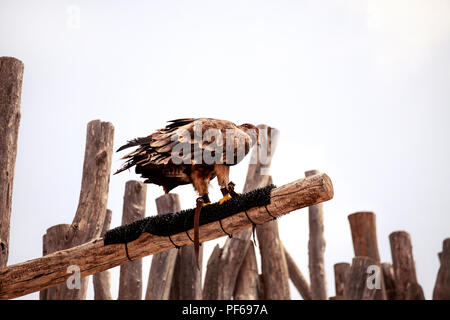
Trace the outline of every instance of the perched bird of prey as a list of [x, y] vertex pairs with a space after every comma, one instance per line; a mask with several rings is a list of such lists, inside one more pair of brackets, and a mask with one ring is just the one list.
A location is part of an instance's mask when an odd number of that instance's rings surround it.
[[233, 182], [229, 181], [229, 167], [238, 163], [247, 155], [250, 149], [255, 143], [259, 143], [259, 132], [257, 127], [251, 124], [237, 125], [229, 121], [209, 118], [182, 118], [184, 119], [171, 120], [165, 128], [160, 129], [148, 136], [132, 140], [117, 150], [118, 152], [131, 147], [138, 147], [123, 157], [126, 162], [115, 174], [135, 166], [135, 172], [145, 178], [145, 183], [152, 183], [162, 186], [165, 193], [181, 185], [192, 184], [199, 195], [197, 199], [194, 221], [194, 243], [197, 262], [198, 267], [199, 237], [199, 216], [202, 206], [209, 204], [208, 188], [210, 181], [216, 177], [223, 196], [220, 204], [236, 195]]

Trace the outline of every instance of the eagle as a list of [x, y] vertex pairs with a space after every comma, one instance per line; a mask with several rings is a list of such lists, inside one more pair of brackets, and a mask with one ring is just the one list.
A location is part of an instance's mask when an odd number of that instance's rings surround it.
[[157, 130], [148, 136], [134, 139], [119, 148], [117, 152], [134, 147], [136, 148], [121, 158], [126, 161], [121, 168], [113, 174], [117, 174], [125, 170], [135, 167], [135, 173], [141, 175], [145, 182], [162, 186], [166, 194], [180, 185], [192, 184], [199, 196], [196, 201], [196, 208], [194, 218], [194, 242], [197, 265], [199, 269], [198, 255], [199, 251], [199, 215], [203, 206], [210, 204], [208, 189], [211, 180], [217, 177], [217, 181], [223, 196], [219, 203], [221, 204], [238, 194], [234, 190], [235, 184], [229, 180], [229, 173], [230, 167], [239, 163], [249, 152], [254, 145], [259, 143], [259, 131], [257, 127], [248, 123], [237, 125], [230, 121], [210, 118], [184, 118], [169, 121], [167, 126]]

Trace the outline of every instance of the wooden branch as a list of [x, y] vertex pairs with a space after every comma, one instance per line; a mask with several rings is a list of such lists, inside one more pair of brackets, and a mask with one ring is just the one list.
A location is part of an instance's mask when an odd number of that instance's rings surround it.
[[[128, 181], [125, 186], [125, 191], [123, 205], [122, 226], [144, 218], [145, 217], [146, 201], [146, 195], [147, 187], [144, 183], [137, 181]], [[125, 264], [120, 267], [120, 276], [118, 300], [142, 300], [142, 259], [137, 259]]]
[[20, 107], [22, 84], [24, 65], [20, 60], [9, 57], [0, 57], [0, 268], [7, 265], [9, 253], [10, 222], [12, 203], [13, 183], [17, 149], [18, 134], [21, 114], [20, 113]]
[[433, 292], [433, 300], [450, 300], [450, 238], [446, 238], [443, 243], [443, 251], [439, 255], [441, 264], [438, 273]]
[[[152, 258], [145, 299], [148, 300], [165, 300], [169, 299], [177, 256], [177, 249], [171, 249], [166, 251], [155, 254]], [[179, 195], [174, 193], [170, 193], [159, 197], [155, 200], [157, 209], [158, 215], [166, 214], [172, 212], [177, 212], [181, 210]]]
[[335, 300], [342, 300], [347, 298], [346, 289], [345, 287], [350, 273], [351, 267], [349, 263], [338, 263], [334, 265], [335, 285], [335, 289], [336, 293], [335, 296]]
[[[71, 275], [66, 272], [69, 265], [76, 265], [80, 267], [81, 276], [87, 276], [128, 262], [124, 244], [117, 244], [104, 246], [103, 239], [97, 239], [88, 243], [39, 258], [0, 269], [0, 298], [13, 298], [43, 289], [64, 282]], [[333, 187], [330, 178], [325, 174], [320, 174], [295, 181], [272, 190], [271, 195], [271, 202], [267, 207], [273, 216], [278, 217], [299, 209], [332, 199], [333, 195]], [[166, 237], [144, 233], [137, 239], [128, 244], [128, 251], [131, 259], [137, 259], [173, 248], [171, 241]], [[233, 234], [252, 227], [251, 223], [243, 211], [222, 220], [222, 225], [224, 229]], [[200, 226], [200, 241], [204, 242], [224, 236], [222, 229], [217, 221]], [[258, 224], [266, 222], [272, 219], [267, 213], [264, 207], [256, 207], [246, 211], [251, 220]], [[170, 237], [178, 246], [193, 245], [184, 231]], [[191, 239], [193, 235], [192, 228], [189, 232]]]
[[401, 231], [391, 233], [389, 237], [395, 277], [396, 283], [396, 300], [403, 300], [406, 298], [408, 283], [417, 283], [417, 279], [414, 258], [413, 260], [412, 245], [410, 236], [407, 232]]
[[[356, 256], [364, 256], [369, 257], [375, 261], [380, 268], [381, 268], [376, 229], [376, 215], [372, 212], [357, 212], [348, 216], [351, 228], [354, 251]], [[381, 288], [376, 290], [375, 297], [376, 300], [386, 300], [386, 294], [383, 276], [381, 279]]]
[[[112, 297], [110, 287], [110, 271], [106, 270], [99, 273], [94, 274], [93, 277], [94, 296], [94, 300], [112, 300]], [[109, 229], [112, 217], [112, 211], [108, 209], [105, 216], [105, 219], [101, 234], [102, 238]]]
[[246, 255], [240, 269], [236, 282], [235, 291], [233, 295], [235, 300], [259, 300], [258, 284], [259, 278], [257, 266], [256, 255], [253, 242], [249, 239], [250, 243], [247, 250]]
[[367, 282], [368, 275], [367, 271], [369, 266], [376, 264], [376, 261], [369, 257], [362, 257], [358, 256], [353, 258], [352, 264], [348, 278], [345, 287], [346, 293], [346, 297], [351, 300], [374, 300], [376, 290], [368, 287]]
[[[75, 247], [92, 240], [100, 237], [106, 215], [112, 154], [113, 150], [113, 140], [114, 128], [111, 123], [95, 120], [89, 122], [87, 126], [86, 142], [80, 196], [78, 206], [72, 224], [64, 238], [65, 244], [65, 248]], [[65, 300], [81, 300], [86, 298], [88, 279], [82, 279], [80, 289], [72, 289], [67, 286], [61, 288], [60, 299]], [[66, 266], [73, 265], [78, 266], [75, 262]]]
[[395, 300], [396, 296], [395, 279], [394, 269], [390, 263], [382, 263], [381, 265], [383, 273], [383, 277], [386, 291], [386, 299], [389, 300]]
[[222, 250], [218, 244], [214, 248], [212, 253], [208, 261], [203, 290], [203, 294], [202, 296], [204, 300], [218, 300], [218, 296], [219, 290], [218, 286], [220, 285], [219, 281], [217, 280], [219, 271], [219, 265], [220, 259], [222, 252]]
[[[327, 300], [327, 289], [324, 262], [324, 254], [326, 242], [324, 236], [323, 211], [323, 204], [318, 204], [313, 206], [309, 207], [309, 240], [308, 245], [309, 263], [310, 281], [312, 297], [313, 300]], [[311, 176], [319, 173], [318, 170], [305, 171], [305, 176]]]
[[311, 288], [298, 267], [292, 257], [287, 250], [283, 244], [283, 249], [288, 269], [290, 279], [304, 300], [311, 300], [312, 298]]

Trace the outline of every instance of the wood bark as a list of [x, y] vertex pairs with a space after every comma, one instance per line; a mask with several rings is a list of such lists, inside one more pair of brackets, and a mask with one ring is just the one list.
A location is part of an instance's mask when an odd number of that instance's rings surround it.
[[[145, 299], [148, 300], [165, 300], [169, 299], [176, 261], [178, 252], [177, 249], [172, 249], [155, 254], [152, 258]], [[179, 195], [174, 193], [170, 193], [159, 197], [155, 200], [158, 214], [159, 215], [181, 211]]]
[[259, 277], [256, 258], [256, 255], [253, 242], [249, 239], [250, 243], [247, 250], [246, 255], [242, 264], [237, 278], [234, 295], [234, 300], [259, 300], [258, 284], [259, 286]]
[[[94, 300], [112, 300], [111, 290], [110, 287], [110, 283], [111, 279], [109, 269], [99, 273], [94, 274], [93, 277], [94, 296]], [[112, 211], [108, 209], [106, 213], [105, 219], [101, 234], [102, 238], [109, 229], [112, 217]]]
[[[247, 173], [246, 181], [243, 190], [244, 193], [268, 185], [270, 182], [269, 170], [273, 155], [275, 151], [279, 133], [277, 129], [264, 125], [258, 125], [260, 140], [260, 144], [253, 148]], [[217, 279], [225, 282], [219, 286], [218, 299], [226, 300], [230, 300], [234, 291], [238, 274], [246, 254], [248, 247], [248, 242], [252, 234], [252, 230], [248, 229], [238, 233], [233, 234], [233, 238], [227, 240], [223, 249], [224, 254], [221, 256], [220, 269], [219, 274]]]
[[[100, 237], [106, 215], [113, 147], [113, 142], [114, 128], [111, 123], [98, 120], [93, 120], [88, 123], [87, 127], [86, 142], [81, 186], [79, 201], [76, 213], [71, 225], [64, 239], [64, 247], [69, 248], [78, 246]], [[81, 285], [79, 289], [76, 288], [72, 289], [67, 286], [61, 288], [60, 297], [61, 300], [83, 300], [86, 296], [88, 279], [81, 279]], [[71, 265], [80, 267], [78, 264], [72, 263]]]
[[13, 184], [16, 158], [19, 127], [21, 115], [20, 110], [21, 95], [24, 65], [20, 60], [9, 57], [0, 57], [0, 267], [6, 266], [9, 254], [10, 222], [12, 204]]
[[[61, 224], [50, 227], [47, 230], [43, 237], [43, 256], [62, 250], [66, 249], [64, 239], [70, 227], [70, 224]], [[40, 300], [56, 300], [60, 299], [60, 293], [65, 285], [64, 283], [60, 285], [54, 286], [44, 290], [40, 291]]]
[[[313, 300], [327, 300], [327, 294], [326, 279], [324, 263], [324, 254], [326, 243], [324, 236], [323, 209], [323, 204], [319, 204], [309, 207], [309, 237], [308, 248], [309, 262], [310, 282], [312, 297]], [[319, 173], [318, 170], [305, 171], [305, 176], [311, 176]]]
[[311, 289], [307, 281], [296, 264], [294, 260], [285, 247], [283, 245], [283, 249], [285, 256], [287, 265], [290, 279], [304, 300], [311, 300], [312, 296]]
[[438, 273], [433, 292], [433, 300], [450, 300], [450, 238], [446, 238], [443, 243], [443, 251], [439, 255], [441, 264]]
[[376, 290], [369, 288], [367, 281], [369, 276], [367, 272], [369, 266], [376, 264], [376, 261], [369, 257], [363, 256], [358, 256], [353, 258], [352, 264], [348, 278], [345, 286], [346, 294], [347, 298], [351, 300], [372, 300], [375, 298], [375, 294]]
[[406, 300], [408, 284], [412, 284], [417, 283], [417, 279], [414, 258], [413, 260], [412, 245], [410, 235], [406, 232], [402, 231], [398, 231], [390, 234], [389, 238], [390, 242], [393, 265], [396, 283], [396, 300]]
[[394, 270], [391, 264], [389, 263], [382, 263], [381, 265], [383, 273], [383, 277], [386, 291], [386, 299], [389, 300], [395, 300], [396, 296], [395, 281], [395, 277]]
[[[66, 272], [67, 265], [79, 265], [82, 277], [106, 270], [128, 262], [123, 244], [104, 245], [103, 239], [96, 239], [82, 245], [50, 254], [46, 256], [6, 267], [0, 268], [0, 298], [13, 298], [43, 289], [66, 281], [69, 276]], [[290, 212], [322, 202], [333, 198], [333, 188], [330, 178], [325, 174], [320, 174], [295, 181], [273, 189], [271, 193], [271, 203], [266, 207], [276, 218]], [[129, 254], [135, 259], [172, 249], [174, 244], [166, 237], [144, 233], [137, 239], [128, 243]], [[223, 228], [233, 234], [252, 227], [252, 226], [244, 211], [221, 220]], [[200, 240], [204, 242], [224, 236], [218, 220], [210, 223], [200, 226]], [[265, 223], [271, 219], [267, 214], [265, 207], [255, 207], [247, 210], [248, 217], [257, 224]], [[184, 231], [171, 237], [174, 242], [181, 246], [193, 244]], [[191, 239], [193, 235], [193, 229], [188, 231]]]
[[218, 287], [221, 283], [218, 282], [217, 279], [219, 272], [219, 265], [220, 259], [222, 252], [222, 250], [218, 244], [214, 248], [211, 254], [207, 263], [207, 266], [202, 296], [204, 300], [218, 300], [219, 287]]
[[[125, 190], [123, 203], [122, 226], [144, 218], [145, 217], [146, 201], [146, 195], [147, 187], [144, 183], [137, 181], [128, 181], [125, 186]], [[130, 257], [133, 261], [122, 265], [120, 268], [120, 274], [118, 300], [142, 300], [142, 259], [134, 259], [131, 255]]]
[[276, 220], [272, 220], [256, 227], [256, 230], [261, 258], [262, 273], [264, 281], [265, 300], [290, 300], [289, 279], [289, 273], [286, 258], [282, 244], [280, 240], [278, 229], [278, 223]]
[[[199, 249], [199, 259], [200, 271], [197, 266], [194, 246], [185, 246], [178, 249], [173, 249], [175, 252], [176, 263], [174, 259], [172, 266], [172, 283], [170, 295], [171, 299], [182, 300], [202, 300], [202, 272], [203, 250], [201, 245]], [[181, 207], [177, 207], [173, 212], [181, 211]], [[175, 263], [177, 264], [175, 269]]]
[[[372, 212], [357, 212], [348, 216], [351, 230], [355, 256], [364, 256], [369, 257], [374, 260], [381, 270], [380, 256], [379, 256], [376, 226], [376, 215]], [[381, 288], [376, 290], [375, 299], [380, 300], [386, 300], [386, 294], [384, 280], [382, 276], [381, 281]]]
[[345, 287], [350, 273], [351, 267], [349, 263], [338, 263], [334, 265], [335, 285], [335, 292], [336, 290], [335, 300], [342, 300], [347, 298], [346, 289]]

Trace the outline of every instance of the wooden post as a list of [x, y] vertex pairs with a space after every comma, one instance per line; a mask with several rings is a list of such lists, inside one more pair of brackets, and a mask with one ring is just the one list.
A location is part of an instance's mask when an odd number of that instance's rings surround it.
[[0, 267], [6, 266], [9, 254], [10, 220], [11, 215], [14, 171], [17, 152], [17, 145], [20, 120], [20, 107], [22, 84], [24, 65], [20, 60], [9, 57], [0, 57]]
[[[312, 297], [313, 300], [326, 300], [327, 296], [326, 279], [324, 263], [324, 254], [326, 242], [324, 238], [323, 209], [322, 203], [309, 207], [309, 238], [308, 247], [309, 261], [310, 281]], [[318, 170], [305, 171], [305, 176], [311, 176], [319, 173]]]
[[[233, 235], [233, 238], [227, 240], [224, 246], [220, 261], [220, 268], [217, 280], [222, 282], [219, 287], [218, 299], [225, 300], [230, 300], [234, 292], [239, 271], [245, 257], [252, 231], [248, 229]], [[260, 132], [260, 145], [253, 148], [247, 173], [246, 181], [243, 190], [244, 193], [268, 185], [270, 177], [268, 173], [273, 155], [275, 151], [279, 132], [277, 129], [264, 125], [257, 125]]]
[[[104, 239], [94, 239], [88, 243], [69, 249], [53, 253], [46, 256], [6, 267], [0, 268], [0, 299], [13, 298], [33, 292], [41, 290], [66, 281], [70, 276], [67, 272], [67, 266], [72, 265], [79, 266], [82, 277], [106, 270], [128, 262], [124, 244], [113, 244], [104, 246]], [[331, 179], [325, 174], [320, 174], [295, 181], [272, 190], [270, 203], [266, 206], [274, 217], [278, 217], [299, 209], [332, 199], [334, 193]], [[127, 244], [129, 255], [135, 259], [174, 248], [172, 243], [167, 237], [144, 233], [139, 238]], [[245, 212], [237, 213], [221, 220], [223, 228], [233, 234], [252, 227], [248, 217], [256, 224], [261, 224], [270, 220], [264, 206], [251, 208]], [[199, 235], [200, 241], [203, 242], [225, 236], [218, 220], [210, 223], [200, 226]], [[187, 236], [185, 231], [170, 237], [178, 246], [192, 245], [192, 241]], [[192, 228], [189, 233], [193, 233]]]
[[[137, 181], [128, 181], [125, 186], [125, 191], [123, 205], [122, 226], [144, 218], [145, 217], [146, 201], [146, 193], [147, 187], [144, 183]], [[120, 271], [120, 278], [118, 300], [142, 300], [142, 259], [134, 259], [130, 257], [133, 261], [121, 266]]]
[[[70, 228], [70, 224], [61, 224], [48, 228], [46, 233], [43, 237], [43, 257], [57, 251], [67, 249], [65, 246], [64, 238]], [[40, 291], [40, 300], [56, 300], [60, 299], [60, 293], [63, 289], [62, 288], [67, 285], [65, 283], [60, 285], [54, 286], [44, 290]]]
[[258, 286], [259, 278], [255, 251], [253, 243], [250, 239], [250, 243], [246, 255], [242, 264], [237, 278], [234, 295], [234, 300], [258, 300], [259, 298]]
[[373, 300], [375, 297], [375, 293], [377, 291], [369, 287], [367, 282], [369, 275], [367, 271], [370, 266], [376, 264], [376, 261], [369, 257], [363, 256], [358, 256], [353, 258], [352, 264], [348, 278], [345, 286], [345, 290], [347, 298], [351, 300]]
[[383, 273], [383, 277], [386, 291], [386, 299], [389, 300], [395, 300], [396, 296], [395, 281], [394, 269], [390, 263], [382, 263], [381, 265]]
[[450, 238], [446, 238], [443, 243], [443, 251], [439, 255], [441, 265], [440, 266], [437, 277], [435, 285], [433, 292], [433, 300], [450, 300]]
[[[369, 257], [374, 260], [381, 270], [380, 256], [379, 256], [377, 236], [376, 231], [376, 215], [372, 212], [357, 212], [348, 216], [350, 224], [355, 255], [356, 256], [364, 256]], [[383, 276], [381, 278], [381, 289], [377, 289], [375, 295], [376, 300], [386, 300], [386, 295]]]
[[[261, 225], [256, 226], [256, 230], [261, 258], [262, 274], [264, 281], [265, 300], [290, 300], [289, 281], [289, 273], [287, 265], [285, 253], [279, 236], [278, 227], [278, 222], [274, 220]], [[267, 181], [271, 184], [271, 178]]]
[[[76, 247], [93, 239], [99, 238], [104, 224], [107, 206], [113, 145], [114, 126], [111, 123], [95, 120], [88, 123], [87, 127], [86, 142], [80, 196], [77, 210], [73, 221], [64, 238], [64, 248]], [[87, 283], [88, 279], [82, 279], [80, 289], [76, 288], [72, 289], [66, 286], [62, 288], [59, 298], [63, 300], [80, 300], [85, 299], [87, 290]], [[77, 268], [77, 264], [70, 263]]]
[[285, 256], [287, 265], [290, 279], [304, 300], [312, 300], [312, 295], [310, 287], [294, 260], [285, 247], [283, 245], [283, 249]]
[[[408, 290], [408, 284], [413, 284], [417, 283], [417, 279], [414, 258], [413, 260], [412, 245], [410, 235], [406, 232], [402, 231], [398, 231], [390, 234], [389, 238], [390, 242], [393, 265], [396, 283], [396, 300], [402, 300], [406, 299]], [[412, 295], [410, 292], [409, 296], [413, 295], [417, 297], [417, 293]]]
[[[110, 287], [110, 272], [107, 270], [100, 272], [93, 275], [94, 299], [95, 300], [112, 300], [111, 292]], [[105, 233], [109, 230], [112, 217], [112, 211], [108, 209], [106, 213], [105, 219], [101, 234], [101, 237], [104, 237]]]
[[222, 250], [218, 244], [214, 248], [212, 254], [211, 254], [207, 264], [207, 270], [205, 276], [203, 291], [203, 296], [202, 294], [204, 300], [218, 300], [218, 296], [219, 290], [218, 286], [222, 284], [216, 279], [218, 278], [220, 257], [222, 253]]
[[335, 283], [335, 292], [336, 290], [335, 300], [343, 300], [347, 299], [346, 289], [345, 286], [347, 282], [350, 273], [351, 267], [349, 263], [338, 263], [334, 265]]
[[[147, 287], [145, 299], [148, 300], [168, 300], [171, 288], [177, 256], [177, 249], [171, 249], [169, 250], [155, 254], [152, 258]], [[176, 212], [181, 210], [179, 195], [174, 193], [170, 193], [159, 197], [156, 200], [156, 204], [158, 215]]]

